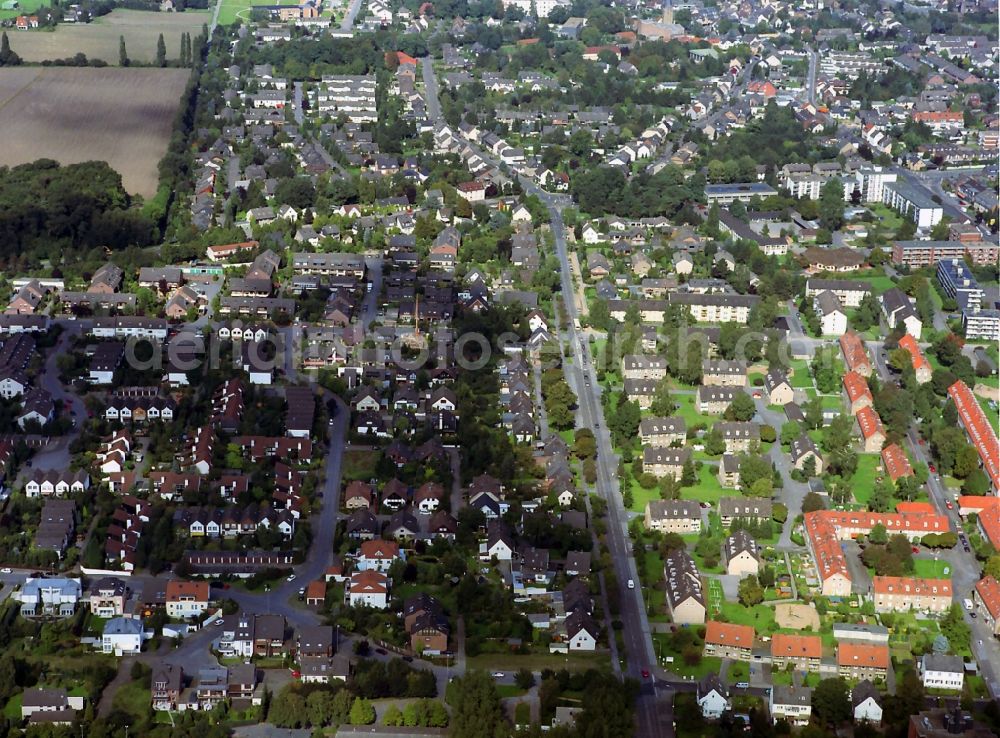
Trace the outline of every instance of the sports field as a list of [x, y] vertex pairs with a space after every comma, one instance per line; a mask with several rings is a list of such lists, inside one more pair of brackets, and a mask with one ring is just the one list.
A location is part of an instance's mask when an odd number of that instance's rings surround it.
[[299, 0], [256, 0], [252, 2], [251, 0], [219, 0], [222, 4], [219, 14], [219, 25], [228, 25], [234, 23], [237, 19], [241, 19], [245, 20], [249, 18], [251, 6], [267, 4], [272, 5], [297, 5]]

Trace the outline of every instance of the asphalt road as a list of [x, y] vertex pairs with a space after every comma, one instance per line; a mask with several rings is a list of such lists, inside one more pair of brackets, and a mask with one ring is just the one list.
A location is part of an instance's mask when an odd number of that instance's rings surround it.
[[361, 5], [361, 0], [352, 0], [347, 13], [342, 21], [341, 26], [341, 31], [351, 31], [358, 15]]

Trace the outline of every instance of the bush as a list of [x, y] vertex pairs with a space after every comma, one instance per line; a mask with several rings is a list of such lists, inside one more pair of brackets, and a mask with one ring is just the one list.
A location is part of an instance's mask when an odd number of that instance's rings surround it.
[[762, 425], [760, 429], [760, 437], [762, 442], [771, 443], [775, 442], [777, 437], [775, 429], [769, 425]]

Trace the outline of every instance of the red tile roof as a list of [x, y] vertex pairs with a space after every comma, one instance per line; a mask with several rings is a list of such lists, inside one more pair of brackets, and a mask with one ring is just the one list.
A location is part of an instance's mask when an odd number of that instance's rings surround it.
[[872, 592], [876, 594], [904, 594], [916, 597], [927, 596], [945, 596], [951, 599], [952, 593], [952, 584], [950, 579], [936, 579], [909, 577], [873, 576]]
[[868, 644], [848, 642], [840, 642], [838, 646], [837, 654], [838, 660], [838, 665], [853, 667], [888, 669], [889, 665], [889, 650], [887, 645], [881, 644]]
[[377, 539], [362, 541], [360, 551], [361, 556], [366, 559], [378, 559], [395, 558], [399, 556], [399, 544], [394, 541], [389, 541]]
[[986, 576], [976, 584], [976, 590], [979, 596], [987, 610], [995, 620], [1000, 619], [1000, 584], [993, 576]]
[[850, 581], [850, 575], [846, 559], [837, 538], [836, 532], [826, 516], [816, 513], [810, 513], [804, 516], [805, 531], [809, 537], [813, 554], [817, 564], [820, 582], [824, 582], [838, 574]]
[[850, 580], [846, 558], [839, 542], [856, 534], [867, 534], [877, 524], [883, 525], [889, 534], [912, 531], [923, 533], [941, 533], [949, 530], [949, 522], [945, 516], [927, 512], [891, 513], [879, 513], [824, 510], [807, 513], [804, 517], [804, 525], [818, 569], [820, 580], [825, 581], [837, 573]]
[[992, 483], [994, 489], [1000, 489], [1000, 442], [981, 406], [968, 386], [960, 379], [948, 388], [948, 392], [958, 411], [960, 423], [979, 454], [984, 468]]
[[752, 648], [755, 632], [753, 627], [716, 621], [707, 621], [706, 626], [705, 644], [709, 644], [747, 648]]
[[978, 512], [987, 509], [1000, 508], [1000, 498], [991, 496], [974, 496], [965, 495], [957, 497], [958, 505], [960, 510], [966, 510]]
[[864, 378], [859, 374], [853, 371], [849, 371], [844, 376], [842, 381], [849, 400], [852, 404], [863, 397], [867, 397], [871, 403], [873, 400], [872, 395]]
[[895, 507], [896, 512], [901, 513], [934, 514], [936, 511], [932, 504], [928, 502], [904, 501], [898, 503]]
[[840, 344], [849, 371], [856, 371], [862, 367], [866, 367], [870, 373], [871, 364], [863, 343], [860, 338], [856, 333], [850, 331], [839, 337]]
[[820, 636], [814, 635], [775, 634], [772, 639], [771, 650], [773, 658], [785, 657], [792, 658], [814, 658], [819, 660], [822, 656], [822, 641]]
[[881, 454], [883, 465], [891, 480], [894, 482], [903, 477], [913, 476], [913, 471], [906, 454], [900, 446], [896, 444], [889, 444], [883, 448]]
[[916, 341], [910, 334], [906, 334], [899, 340], [899, 347], [904, 349], [911, 355], [911, 364], [914, 371], [919, 371], [923, 368], [929, 368], [929, 364]]
[[878, 434], [882, 434], [884, 438], [884, 432], [881, 420], [877, 413], [870, 407], [864, 407], [857, 412], [856, 418], [862, 434], [866, 440]]
[[978, 519], [979, 525], [985, 536], [995, 548], [1000, 549], [1000, 507], [996, 506], [983, 510], [978, 515]]

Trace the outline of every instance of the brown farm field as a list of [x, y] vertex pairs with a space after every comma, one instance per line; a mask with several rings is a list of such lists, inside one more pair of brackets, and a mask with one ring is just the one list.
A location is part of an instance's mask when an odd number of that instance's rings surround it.
[[128, 58], [141, 62], [152, 62], [155, 58], [158, 35], [163, 33], [168, 60], [179, 57], [181, 34], [187, 32], [193, 37], [200, 33], [203, 25], [210, 23], [211, 17], [209, 11], [186, 11], [182, 13], [165, 13], [120, 9], [116, 9], [109, 14], [101, 17], [88, 24], [59, 24], [52, 30], [12, 31], [8, 33], [11, 48], [26, 61], [31, 62], [68, 58], [81, 52], [91, 59], [102, 59], [110, 65], [119, 65], [119, 37], [124, 36]]
[[94, 160], [105, 160], [122, 175], [126, 190], [149, 197], [155, 193], [157, 185], [157, 164], [166, 151], [176, 110], [189, 75], [186, 69], [71, 68], [38, 67], [0, 69], [0, 128], [4, 133], [4, 144], [0, 149], [0, 165], [16, 165], [48, 157], [65, 164]]

